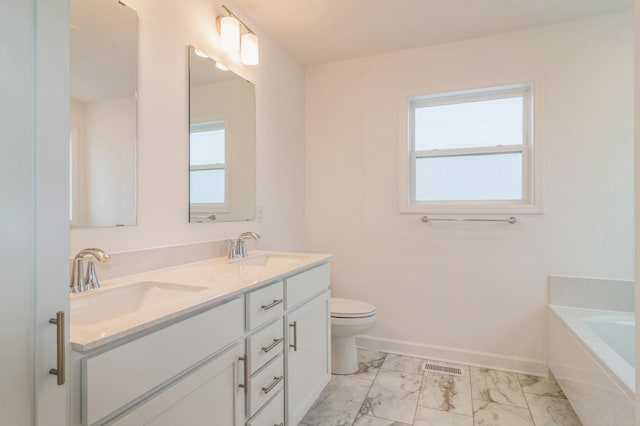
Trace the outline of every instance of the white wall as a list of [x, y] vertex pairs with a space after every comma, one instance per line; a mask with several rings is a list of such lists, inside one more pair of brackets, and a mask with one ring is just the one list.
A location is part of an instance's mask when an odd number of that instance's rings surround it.
[[[139, 13], [138, 145], [138, 226], [127, 227], [71, 230], [70, 239], [70, 256], [85, 247], [98, 247], [111, 252], [229, 238], [249, 229], [262, 234], [261, 248], [300, 250], [303, 244], [304, 196], [304, 68], [249, 19], [245, 20], [260, 37], [260, 64], [256, 67], [230, 66], [238, 73], [256, 84], [257, 204], [264, 207], [263, 223], [248, 222], [188, 224], [188, 84], [187, 45], [192, 44], [210, 55], [220, 57], [218, 38], [215, 31], [215, 16], [220, 12], [221, 1], [193, 0], [188, 2], [178, 1], [128, 0], [127, 4]], [[244, 20], [244, 12], [232, 1], [224, 1], [225, 5]]]
[[[425, 355], [508, 368], [543, 372], [545, 353], [545, 313], [548, 274], [623, 279], [633, 279], [633, 19], [630, 15], [617, 15], [448, 44], [408, 50], [311, 67], [307, 71], [306, 94], [306, 250], [335, 253], [332, 282], [334, 295], [364, 299], [378, 306], [378, 323], [367, 335], [379, 338], [378, 343]], [[542, 215], [521, 215], [517, 225], [467, 223], [443, 224], [422, 224], [419, 215], [398, 214], [398, 167], [400, 123], [399, 104], [402, 94], [414, 90], [416, 95], [444, 87], [462, 89], [517, 81], [532, 78], [545, 86], [546, 133], [537, 137], [545, 139], [546, 212]], [[411, 343], [399, 347], [398, 340]]]

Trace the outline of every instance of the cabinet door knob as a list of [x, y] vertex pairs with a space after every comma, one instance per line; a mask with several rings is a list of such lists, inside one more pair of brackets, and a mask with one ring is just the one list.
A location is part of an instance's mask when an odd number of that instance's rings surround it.
[[281, 303], [283, 303], [283, 299], [274, 299], [272, 303], [265, 305], [261, 305], [261, 309], [266, 310], [268, 310], [276, 306]]
[[278, 376], [280, 377], [275, 377], [273, 378], [273, 382], [269, 385], [265, 387], [262, 388], [262, 391], [266, 394], [267, 394], [277, 386], [284, 378], [284, 376]]
[[56, 313], [56, 318], [50, 318], [48, 323], [56, 325], [57, 358], [57, 365], [55, 369], [53, 368], [49, 370], [49, 373], [57, 376], [57, 385], [64, 385], [65, 381], [65, 315], [63, 310]]
[[283, 340], [283, 338], [279, 338], [277, 339], [273, 339], [273, 342], [269, 345], [261, 348], [263, 352], [264, 351], [266, 353], [270, 351], [280, 344]]

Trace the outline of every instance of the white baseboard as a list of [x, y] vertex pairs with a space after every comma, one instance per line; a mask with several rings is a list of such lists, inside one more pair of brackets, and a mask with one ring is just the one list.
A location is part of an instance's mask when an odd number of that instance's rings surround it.
[[505, 356], [497, 354], [432, 345], [415, 342], [397, 340], [367, 335], [356, 336], [357, 345], [372, 350], [427, 359], [480, 367], [495, 369], [540, 376], [548, 376], [548, 368], [545, 361]]

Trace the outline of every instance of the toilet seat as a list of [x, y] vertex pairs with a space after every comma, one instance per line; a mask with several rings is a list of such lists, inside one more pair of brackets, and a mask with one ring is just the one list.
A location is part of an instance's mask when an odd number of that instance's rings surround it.
[[339, 298], [331, 298], [331, 317], [336, 319], [365, 318], [376, 316], [376, 308], [372, 305], [358, 300]]

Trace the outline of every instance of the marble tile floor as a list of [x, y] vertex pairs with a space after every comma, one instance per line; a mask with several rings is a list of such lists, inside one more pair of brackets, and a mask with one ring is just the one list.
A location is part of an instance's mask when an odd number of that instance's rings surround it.
[[360, 371], [351, 375], [334, 375], [319, 399], [300, 424], [304, 426], [535, 426], [582, 426], [556, 381], [538, 377], [495, 370], [463, 366], [464, 373], [461, 377], [422, 371], [423, 359], [368, 351], [359, 349]]

